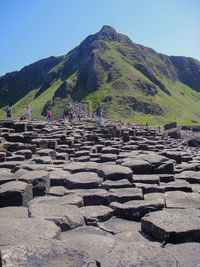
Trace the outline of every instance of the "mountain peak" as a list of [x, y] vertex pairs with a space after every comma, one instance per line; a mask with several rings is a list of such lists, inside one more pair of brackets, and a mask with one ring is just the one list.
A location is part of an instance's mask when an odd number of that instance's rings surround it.
[[98, 33], [98, 37], [99, 39], [103, 39], [109, 41], [118, 41], [118, 43], [121, 39], [121, 35], [116, 32], [115, 29], [110, 26], [106, 25], [104, 25]]

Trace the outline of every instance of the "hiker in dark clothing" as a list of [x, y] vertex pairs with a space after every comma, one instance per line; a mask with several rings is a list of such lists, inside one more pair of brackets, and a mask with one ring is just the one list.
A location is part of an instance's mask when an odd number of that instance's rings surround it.
[[6, 109], [7, 119], [11, 119], [12, 113], [11, 109], [8, 105]]

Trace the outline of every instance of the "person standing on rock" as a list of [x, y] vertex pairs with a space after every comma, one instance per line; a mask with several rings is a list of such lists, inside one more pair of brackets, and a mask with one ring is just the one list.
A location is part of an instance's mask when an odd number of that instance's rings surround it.
[[27, 108], [26, 106], [25, 115], [26, 120], [28, 120], [29, 121], [31, 117], [31, 111], [28, 106]]
[[51, 119], [51, 113], [50, 109], [47, 113], [47, 121], [50, 121]]
[[6, 109], [7, 119], [11, 119], [12, 113], [11, 109], [8, 105]]

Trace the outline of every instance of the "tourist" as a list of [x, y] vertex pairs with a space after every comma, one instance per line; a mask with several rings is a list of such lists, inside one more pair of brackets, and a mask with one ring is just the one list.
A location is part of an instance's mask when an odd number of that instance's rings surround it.
[[6, 109], [7, 119], [11, 119], [12, 113], [11, 109], [8, 105]]
[[50, 121], [51, 119], [51, 111], [48, 111], [47, 114], [47, 121]]
[[26, 120], [30, 120], [31, 114], [31, 112], [28, 106], [27, 108], [26, 106], [25, 115]]

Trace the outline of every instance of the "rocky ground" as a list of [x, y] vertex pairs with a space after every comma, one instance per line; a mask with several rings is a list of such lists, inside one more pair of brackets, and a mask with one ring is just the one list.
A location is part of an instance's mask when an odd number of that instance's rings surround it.
[[136, 266], [200, 266], [200, 168], [199, 133], [186, 130], [181, 132], [182, 139], [163, 138], [163, 134], [155, 135], [154, 131], [143, 129], [135, 129], [109, 121], [104, 126], [98, 127], [96, 120], [86, 119], [82, 121], [66, 122], [61, 121], [48, 123], [39, 121], [26, 122], [12, 121], [0, 121], [0, 244], [1, 266]]

